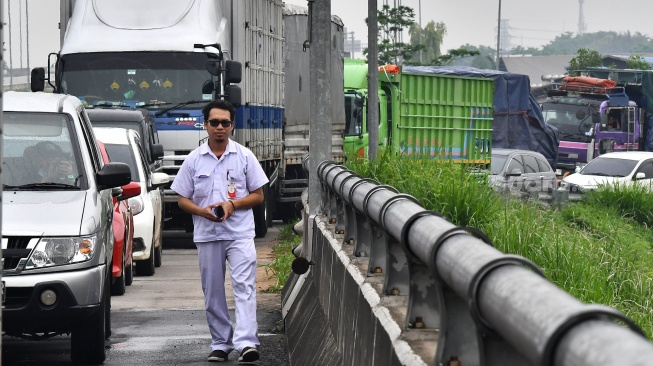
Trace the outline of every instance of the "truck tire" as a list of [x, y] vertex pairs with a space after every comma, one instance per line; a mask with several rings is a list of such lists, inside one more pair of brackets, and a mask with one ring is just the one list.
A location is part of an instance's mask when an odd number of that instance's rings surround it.
[[[104, 288], [102, 300], [98, 311], [91, 317], [85, 321], [77, 325], [71, 332], [71, 359], [74, 363], [87, 365], [90, 364], [99, 364], [103, 363], [106, 357], [105, 350], [105, 342], [107, 331], [107, 313], [108, 301], [110, 301], [109, 289], [109, 285]], [[109, 284], [110, 278], [105, 281]]]
[[262, 204], [258, 205], [253, 208], [254, 221], [255, 225], [255, 237], [260, 238], [265, 236], [267, 232], [268, 227], [267, 226], [267, 218], [268, 214], [267, 209], [268, 207], [267, 202], [268, 198], [267, 197], [269, 189], [267, 183], [263, 188], [264, 195], [266, 198]]

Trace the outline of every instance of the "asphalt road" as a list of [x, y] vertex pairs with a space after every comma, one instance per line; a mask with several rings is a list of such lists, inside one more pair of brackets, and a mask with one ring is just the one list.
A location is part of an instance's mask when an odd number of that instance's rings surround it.
[[[196, 251], [190, 234], [178, 232], [164, 232], [163, 263], [152, 277], [135, 277], [132, 285], [128, 287], [125, 295], [112, 297], [112, 335], [106, 344], [108, 354], [104, 365], [206, 365], [211, 341], [205, 315]], [[285, 335], [280, 327], [281, 313], [280, 294], [265, 293], [267, 276], [261, 266], [258, 273], [257, 312], [261, 358], [255, 365], [288, 366]], [[58, 336], [44, 341], [30, 341], [4, 336], [2, 342], [2, 365], [70, 365], [70, 337]], [[271, 261], [271, 247], [276, 242], [278, 227], [270, 228], [265, 238], [255, 239], [260, 266]], [[234, 320], [234, 305], [230, 284], [227, 280], [228, 303]], [[238, 352], [232, 352], [228, 361], [224, 365], [237, 364]]]

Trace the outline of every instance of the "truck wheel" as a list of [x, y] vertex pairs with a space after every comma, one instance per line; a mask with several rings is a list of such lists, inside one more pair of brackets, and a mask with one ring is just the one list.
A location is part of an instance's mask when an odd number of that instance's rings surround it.
[[154, 246], [153, 242], [150, 249], [150, 257], [146, 260], [138, 261], [137, 270], [137, 275], [150, 276], [154, 275], [155, 271], [155, 265]]
[[75, 326], [71, 333], [71, 359], [74, 363], [81, 364], [100, 364], [104, 362], [105, 358], [105, 337], [107, 333], [107, 311], [110, 311], [107, 304], [110, 300], [109, 290], [110, 284], [109, 285], [110, 276], [109, 276], [98, 311], [91, 317], [85, 321]]
[[267, 227], [269, 228], [273, 226], [273, 219], [275, 215], [276, 205], [276, 196], [274, 193], [274, 186], [271, 190], [267, 185], [266, 187], [268, 187], [265, 191], [266, 218]]
[[253, 208], [254, 221], [255, 225], [255, 237], [259, 238], [265, 236], [267, 232], [267, 199], [268, 185], [266, 184], [263, 188], [264, 195], [266, 199], [262, 204], [258, 205]]

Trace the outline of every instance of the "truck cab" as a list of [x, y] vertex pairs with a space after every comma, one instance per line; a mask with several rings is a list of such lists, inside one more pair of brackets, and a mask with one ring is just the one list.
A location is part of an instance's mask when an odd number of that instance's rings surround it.
[[647, 111], [642, 101], [646, 99], [647, 88], [645, 84], [650, 83], [650, 78], [643, 78], [642, 73], [635, 70], [591, 69], [587, 71], [580, 71], [577, 76], [569, 76], [561, 83], [554, 83], [550, 86], [547, 98], [542, 105], [542, 113], [547, 123], [557, 127], [560, 133], [560, 141], [556, 171], [558, 175], [575, 172], [597, 156], [614, 151], [634, 151], [644, 149], [646, 144], [644, 140], [644, 123], [647, 119]]

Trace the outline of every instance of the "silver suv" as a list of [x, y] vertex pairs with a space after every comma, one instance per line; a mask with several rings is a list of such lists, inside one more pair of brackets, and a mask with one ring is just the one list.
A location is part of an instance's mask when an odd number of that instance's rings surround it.
[[3, 198], [2, 213], [2, 303], [3, 307], [2, 326], [6, 335], [36, 340], [67, 333], [71, 333], [71, 357], [74, 362], [88, 364], [102, 363], [105, 358], [105, 340], [110, 334], [110, 290], [113, 243], [112, 217], [113, 213], [112, 195], [121, 195], [120, 189], [111, 189], [130, 183], [130, 168], [124, 163], [103, 163], [88, 117], [81, 102], [73, 96], [44, 93], [5, 92], [3, 96], [2, 167]]

